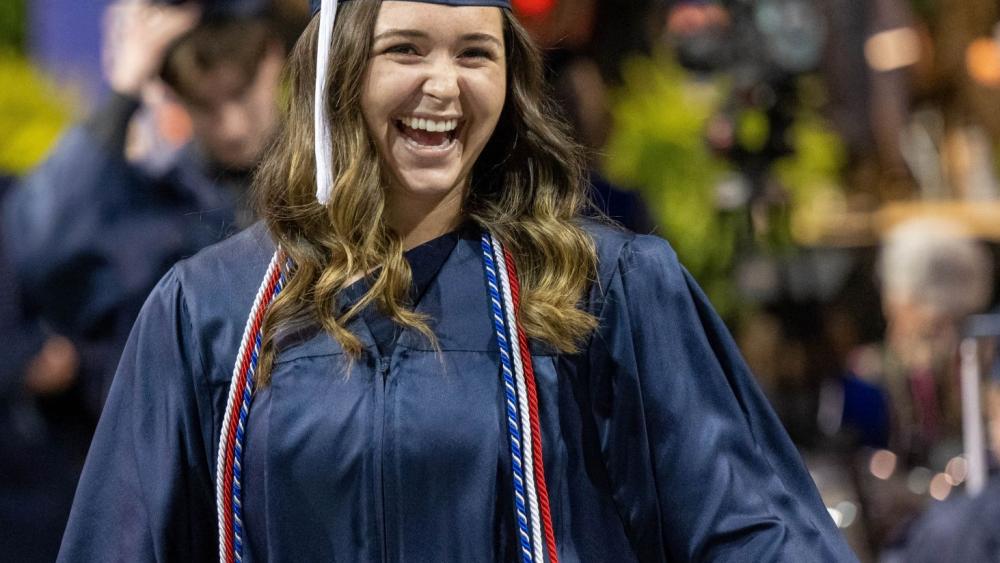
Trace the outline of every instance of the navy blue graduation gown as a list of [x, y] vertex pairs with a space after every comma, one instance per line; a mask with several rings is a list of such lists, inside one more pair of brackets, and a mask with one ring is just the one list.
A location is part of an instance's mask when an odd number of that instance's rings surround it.
[[[581, 354], [561, 356], [538, 344], [534, 347], [547, 480], [561, 561], [855, 561], [833, 524], [795, 450], [757, 388], [724, 327], [665, 241], [594, 227], [600, 258], [599, 279], [585, 302], [601, 323]], [[462, 236], [416, 307], [430, 318], [439, 341], [440, 355], [418, 333], [403, 331], [389, 357], [379, 357], [364, 317], [349, 325], [371, 352], [350, 363], [337, 343], [320, 330], [307, 330], [281, 338], [272, 384], [254, 396], [243, 467], [247, 561], [517, 561], [510, 489], [510, 465], [498, 358], [477, 236]], [[60, 561], [209, 561], [218, 558], [214, 485], [218, 438], [234, 360], [248, 311], [274, 247], [259, 225], [174, 267], [151, 294], [130, 337], [84, 471], [60, 555]]]
[[965, 495], [964, 491], [954, 490], [946, 501], [934, 503], [910, 525], [903, 543], [882, 554], [882, 561], [889, 563], [929, 563], [952, 562], [985, 563], [996, 562], [1000, 556], [1000, 482], [994, 478], [980, 494], [974, 498]]

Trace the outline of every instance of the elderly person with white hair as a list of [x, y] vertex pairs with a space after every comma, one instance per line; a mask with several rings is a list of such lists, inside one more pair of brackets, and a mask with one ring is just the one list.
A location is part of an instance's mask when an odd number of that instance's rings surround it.
[[[933, 386], [954, 402], [945, 407], [958, 406], [953, 355], [958, 336], [958, 324], [964, 316], [983, 310], [990, 299], [993, 282], [991, 256], [959, 226], [948, 222], [921, 220], [901, 225], [887, 238], [881, 265], [886, 301], [886, 312], [890, 323], [888, 337], [892, 351], [904, 362], [909, 362], [908, 380], [894, 381], [896, 391], [908, 384], [914, 388], [914, 377], [927, 372], [938, 377]], [[1000, 482], [993, 478], [979, 495], [951, 495], [943, 502], [934, 503], [908, 526], [903, 540], [881, 555], [882, 563], [925, 563], [940, 561], [996, 561], [1000, 539]], [[995, 460], [1000, 459], [1000, 375], [994, 369], [994, 375], [985, 386], [985, 412], [990, 431], [990, 450]], [[896, 393], [893, 397], [897, 411], [918, 418], [921, 413], [916, 400], [917, 394], [903, 395]], [[920, 436], [925, 424], [910, 429], [910, 437]], [[947, 458], [947, 445], [937, 447]], [[955, 408], [949, 414], [958, 417], [961, 413]], [[936, 363], [944, 364], [944, 369], [934, 370]], [[931, 455], [936, 450], [931, 442]]]
[[895, 418], [891, 446], [914, 462], [925, 463], [936, 447], [944, 447], [958, 436], [960, 418], [956, 356], [961, 321], [967, 316], [985, 309], [990, 301], [993, 283], [991, 254], [961, 224], [943, 219], [919, 218], [899, 224], [888, 233], [883, 242], [879, 265], [884, 311], [887, 322], [886, 338], [887, 350], [884, 374]]

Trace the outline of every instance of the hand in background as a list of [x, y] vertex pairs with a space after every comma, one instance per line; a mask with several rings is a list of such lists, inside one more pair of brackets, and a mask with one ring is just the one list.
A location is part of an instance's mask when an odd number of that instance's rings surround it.
[[174, 42], [197, 25], [202, 10], [192, 2], [179, 5], [151, 4], [146, 0], [120, 0], [107, 7], [104, 20], [104, 43], [102, 57], [106, 78], [113, 92], [139, 98], [144, 87], [154, 80], [160, 69], [167, 51]]
[[79, 365], [79, 356], [75, 347], [68, 339], [60, 336], [53, 336], [48, 339], [40, 351], [27, 366], [24, 384], [28, 391], [36, 395], [47, 395], [61, 392], [66, 390], [76, 381]]

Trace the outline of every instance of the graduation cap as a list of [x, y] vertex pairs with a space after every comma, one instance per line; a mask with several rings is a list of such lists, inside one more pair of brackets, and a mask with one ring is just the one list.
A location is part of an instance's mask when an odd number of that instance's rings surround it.
[[[332, 140], [326, 108], [324, 87], [328, 73], [328, 66], [332, 36], [338, 3], [338, 0], [310, 0], [310, 7], [313, 14], [320, 13], [320, 21], [314, 108], [314, 125], [316, 168], [317, 198], [322, 205], [328, 203], [330, 198], [330, 190], [333, 184], [332, 157]], [[510, 0], [407, 0], [409, 1], [435, 4], [455, 7], [472, 6], [498, 7], [508, 9], [512, 8]]]
[[[452, 6], [492, 6], [510, 8], [511, 4], [510, 0], [407, 0], [412, 1]], [[322, 4], [322, 0], [310, 0], [310, 7], [313, 14], [316, 14], [320, 9]]]

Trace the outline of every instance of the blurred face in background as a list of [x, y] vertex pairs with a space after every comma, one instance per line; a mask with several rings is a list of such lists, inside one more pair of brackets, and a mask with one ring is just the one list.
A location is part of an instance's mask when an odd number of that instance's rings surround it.
[[248, 170], [256, 165], [276, 128], [279, 118], [277, 99], [280, 75], [284, 59], [282, 50], [276, 46], [267, 52], [260, 62], [255, 75], [250, 77], [238, 66], [223, 63], [202, 74], [202, 79], [188, 86], [181, 99], [191, 118], [194, 137], [211, 161], [225, 169]]
[[947, 368], [954, 359], [959, 342], [959, 328], [962, 317], [948, 312], [937, 306], [915, 299], [894, 298], [890, 295], [884, 304], [887, 323], [886, 340], [897, 359], [907, 368], [913, 370], [942, 370]]

